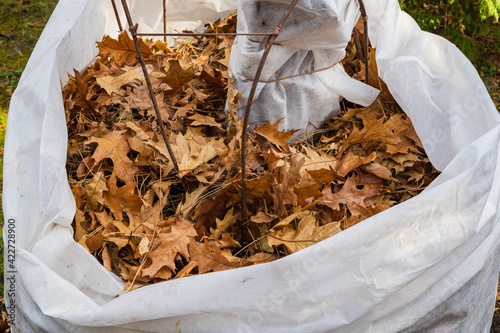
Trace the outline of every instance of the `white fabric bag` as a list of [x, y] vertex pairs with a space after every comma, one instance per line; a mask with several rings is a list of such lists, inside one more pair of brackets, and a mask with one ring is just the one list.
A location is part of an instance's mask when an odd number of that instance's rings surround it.
[[[263, 125], [267, 121], [275, 122], [280, 119], [280, 130], [299, 129], [290, 140], [309, 133], [319, 128], [327, 120], [338, 114], [342, 97], [361, 105], [368, 106], [377, 98], [378, 90], [348, 76], [339, 62], [345, 57], [345, 51], [355, 25], [361, 15], [357, 1], [348, 0], [322, 1], [299, 1], [285, 23], [266, 61], [258, 84], [249, 118], [250, 127]], [[237, 39], [232, 49], [230, 61], [230, 75], [235, 77], [234, 88], [242, 92], [238, 113], [243, 118], [251, 87], [264, 50], [265, 38], [249, 37]], [[238, 33], [272, 33], [289, 6], [290, 0], [240, 0], [238, 8]]]
[[[105, 34], [116, 34], [117, 26], [109, 0], [61, 0], [37, 44], [11, 102], [6, 136], [3, 205], [5, 221], [14, 223], [16, 252], [14, 297], [6, 294], [6, 303], [15, 302], [15, 332], [347, 332], [488, 332], [493, 313], [500, 261], [500, 219], [498, 212], [500, 197], [500, 117], [474, 68], [455, 47], [442, 38], [422, 32], [411, 18], [400, 11], [397, 0], [366, 0], [370, 24], [370, 39], [377, 48], [377, 61], [381, 75], [397, 100], [410, 117], [434, 165], [443, 172], [422, 194], [375, 216], [322, 242], [287, 257], [271, 263], [174, 280], [142, 288], [116, 298], [125, 285], [72, 239], [71, 223], [76, 209], [65, 171], [67, 133], [60, 84], [74, 68], [81, 70], [91, 63], [97, 51], [94, 44]], [[178, 20], [204, 21], [233, 10], [233, 1], [210, 0], [204, 1], [184, 0], [168, 3]], [[134, 18], [145, 32], [161, 23], [161, 2], [150, 0], [130, 1]], [[298, 3], [325, 3], [328, 7], [353, 6], [352, 2], [340, 0], [302, 0]], [[3, 228], [7, 259], [9, 228]]]

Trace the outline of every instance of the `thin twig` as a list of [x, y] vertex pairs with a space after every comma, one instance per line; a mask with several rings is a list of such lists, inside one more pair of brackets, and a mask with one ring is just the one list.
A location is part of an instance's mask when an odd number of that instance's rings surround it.
[[167, 35], [166, 37], [167, 29], [167, 12], [166, 1], [168, 0], [163, 0], [163, 33], [165, 34], [164, 37], [164, 42], [167, 43]]
[[[178, 173], [179, 169], [178, 163], [168, 139], [165, 128], [159, 109], [154, 93], [147, 68], [145, 62], [143, 54], [141, 49], [139, 43], [137, 36], [137, 24], [134, 25], [132, 19], [126, 0], [121, 0], [123, 8], [125, 12], [129, 26], [129, 30], [131, 34], [134, 41], [135, 46], [141, 65], [150, 97], [156, 114], [157, 120], [162, 136], [175, 169]], [[183, 177], [181, 180], [184, 190], [188, 193], [188, 187], [186, 182]]]
[[247, 197], [246, 184], [246, 145], [248, 126], [250, 112], [257, 86], [258, 85], [263, 68], [272, 46], [275, 40], [278, 36], [282, 27], [288, 18], [298, 1], [299, 0], [293, 0], [285, 13], [275, 28], [272, 34], [267, 37], [262, 57], [257, 69], [249, 94], [248, 100], [245, 111], [244, 117], [242, 134], [241, 153], [242, 190], [242, 224], [246, 223], [248, 219]]
[[119, 29], [119, 31], [123, 31], [123, 29], [116, 5], [115, 0], [111, 0], [113, 8]]
[[363, 0], [359, 0], [361, 15], [362, 19], [364, 23], [364, 44], [365, 66], [365, 83], [369, 85], [369, 56], [368, 51], [369, 49], [368, 44], [369, 46], [368, 33], [368, 18]]

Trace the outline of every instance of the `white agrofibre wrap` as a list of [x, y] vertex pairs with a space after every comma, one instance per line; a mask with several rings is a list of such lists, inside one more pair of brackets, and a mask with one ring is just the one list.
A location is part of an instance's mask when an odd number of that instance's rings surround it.
[[[444, 39], [422, 32], [411, 18], [400, 11], [397, 0], [367, 0], [371, 41], [377, 48], [377, 63], [382, 77], [397, 100], [411, 119], [433, 163], [442, 173], [422, 194], [370, 218], [343, 232], [297, 253], [271, 263], [174, 280], [142, 288], [116, 298], [125, 285], [72, 239], [71, 223], [75, 212], [75, 205], [65, 172], [67, 132], [60, 85], [74, 69], [81, 70], [93, 61], [97, 51], [95, 43], [106, 34], [117, 35], [117, 25], [110, 2], [101, 0], [61, 0], [37, 44], [11, 102], [5, 147], [3, 205], [5, 221], [14, 221], [16, 253], [15, 332], [213, 332], [488, 332], [493, 312], [500, 261], [500, 219], [498, 212], [500, 197], [500, 118], [475, 69], [458, 50]], [[169, 2], [169, 20], [176, 24], [171, 29], [185, 26], [192, 30], [206, 20], [226, 15], [237, 8], [236, 2], [216, 0], [178, 0]], [[327, 45], [315, 43], [306, 28], [282, 33], [283, 62], [299, 59], [305, 51], [307, 57], [332, 60], [334, 51], [323, 52]], [[299, 0], [299, 9], [322, 8], [330, 15], [351, 20], [344, 30], [331, 19], [338, 32], [351, 33], [357, 1], [335, 0]], [[141, 31], [161, 31], [161, 2], [151, 0], [129, 1]], [[312, 14], [307, 18], [319, 26], [330, 20]], [[314, 84], [335, 85], [328, 77], [320, 77]], [[328, 88], [317, 88], [322, 94], [328, 90], [342, 96], [343, 92]], [[242, 0], [238, 7], [250, 6], [252, 1]], [[4, 241], [8, 249], [8, 233], [4, 228]], [[269, 1], [281, 8], [285, 2]], [[243, 57], [233, 54], [233, 64]], [[235, 73], [244, 69], [233, 67]]]

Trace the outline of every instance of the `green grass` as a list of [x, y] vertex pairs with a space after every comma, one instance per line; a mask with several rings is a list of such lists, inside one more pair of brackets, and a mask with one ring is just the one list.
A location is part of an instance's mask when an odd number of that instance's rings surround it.
[[7, 109], [10, 98], [19, 80], [21, 74], [27, 62], [32, 50], [38, 39], [51, 13], [55, 7], [57, 0], [2, 0], [0, 3], [0, 59], [2, 60], [0, 64], [0, 107]]

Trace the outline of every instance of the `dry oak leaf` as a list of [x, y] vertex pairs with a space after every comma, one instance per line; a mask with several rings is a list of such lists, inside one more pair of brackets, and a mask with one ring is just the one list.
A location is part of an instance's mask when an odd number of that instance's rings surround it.
[[198, 268], [198, 274], [202, 274], [211, 271], [221, 271], [229, 269], [233, 267], [233, 264], [225, 257], [220, 249], [215, 242], [212, 242], [206, 239], [205, 238], [204, 243], [196, 242], [193, 237], [189, 245], [189, 252], [192, 261], [196, 261]]
[[320, 169], [318, 170], [307, 170], [307, 173], [317, 182], [318, 182], [322, 184], [329, 184], [335, 180], [344, 180], [344, 178], [338, 174], [335, 170], [329, 169]]
[[425, 169], [421, 167], [416, 167], [418, 168], [412, 168], [404, 172], [404, 174], [410, 176], [408, 179], [408, 182], [415, 181], [420, 181], [425, 175]]
[[348, 140], [352, 143], [359, 143], [373, 141], [381, 142], [391, 144], [397, 144], [402, 140], [397, 134], [407, 128], [407, 124], [401, 119], [402, 115], [398, 114], [391, 117], [391, 118], [384, 122], [384, 117], [377, 120], [372, 120], [365, 125], [360, 131], [356, 126], [348, 137]]
[[415, 162], [423, 160], [417, 155], [412, 153], [408, 153], [404, 154], [402, 153], [398, 153], [390, 156], [389, 158], [398, 163], [402, 165], [411, 161]]
[[75, 83], [78, 91], [77, 98], [74, 104], [81, 107], [85, 110], [86, 109], [89, 111], [95, 111], [98, 105], [95, 101], [90, 100], [91, 96], [89, 96], [89, 87], [88, 82], [83, 82], [80, 73], [74, 69], [75, 77]]
[[322, 185], [313, 180], [308, 183], [304, 182], [306, 184], [303, 186], [301, 186], [302, 181], [294, 188], [294, 192], [297, 197], [297, 201], [299, 206], [305, 206], [313, 202], [317, 198], [322, 197], [323, 193], [319, 190]]
[[339, 192], [332, 193], [331, 186], [327, 186], [322, 190], [323, 196], [321, 199], [321, 203], [335, 210], [340, 210], [340, 204], [348, 204], [353, 202], [363, 207], [367, 208], [364, 201], [368, 198], [378, 195], [380, 190], [384, 186], [379, 184], [364, 185], [362, 189], [357, 189], [355, 182], [356, 175], [352, 175], [352, 176], [348, 178], [343, 186]]
[[[117, 41], [109, 36], [104, 36], [103, 41], [96, 43], [98, 44], [99, 52], [98, 56], [102, 59], [112, 59], [121, 67], [125, 65], [132, 66], [138, 62], [138, 57], [134, 42], [128, 35], [126, 31], [124, 31], [119, 35]], [[153, 54], [151, 48], [146, 45], [140, 38], [139, 40], [140, 48], [144, 56], [147, 58]]]
[[160, 198], [149, 210], [145, 204], [142, 208], [141, 215], [141, 223], [148, 227], [148, 228], [153, 229], [162, 222], [162, 212], [169, 199], [170, 185], [168, 182], [165, 192], [161, 191], [159, 198]]
[[70, 180], [71, 188], [71, 190], [75, 198], [76, 204], [77, 209], [84, 209], [86, 203], [85, 196], [85, 188], [81, 186], [77, 183], [72, 180]]
[[237, 257], [232, 255], [228, 248], [221, 251], [225, 257], [230, 261], [234, 268], [241, 267], [249, 266], [274, 261], [280, 258], [279, 254], [259, 252], [247, 258], [243, 258]]
[[129, 137], [128, 141], [130, 148], [138, 153], [138, 154], [134, 161], [134, 164], [139, 167], [143, 166], [150, 167], [154, 162], [154, 156], [153, 149], [148, 146], [147, 147], [145, 142], [136, 136], [134, 136], [130, 138]]
[[195, 76], [194, 69], [192, 68], [183, 69], [180, 64], [178, 60], [171, 59], [164, 61], [164, 68], [167, 73], [165, 77], [161, 78], [161, 81], [165, 82], [168, 86], [172, 88], [174, 92], [181, 90], [182, 86], [190, 82]]
[[397, 180], [392, 176], [392, 175], [391, 171], [384, 166], [380, 164], [374, 163], [368, 163], [370, 164], [363, 165], [361, 168], [363, 171], [368, 172], [380, 178], [393, 181]]
[[85, 240], [85, 243], [87, 247], [90, 252], [94, 252], [98, 251], [102, 248], [104, 240], [102, 233], [98, 233], [90, 237]]
[[292, 130], [280, 132], [278, 128], [279, 124], [282, 119], [280, 119], [272, 124], [268, 122], [261, 126], [255, 127], [254, 132], [259, 135], [266, 139], [271, 143], [285, 151], [289, 151], [290, 148], [288, 142], [297, 130]]
[[124, 135], [125, 131], [114, 131], [107, 134], [101, 138], [93, 137], [85, 143], [99, 143], [92, 157], [97, 164], [106, 158], [110, 158], [113, 162], [113, 174], [127, 184], [133, 182], [135, 175], [138, 171], [133, 162], [129, 159], [127, 155], [130, 151], [130, 147]]
[[320, 170], [324, 169], [329, 170], [334, 170], [335, 172], [338, 161], [336, 158], [321, 151], [305, 146], [304, 149], [305, 150], [307, 159], [304, 165], [304, 169], [308, 172], [312, 170]]
[[[418, 153], [418, 148], [415, 143], [411, 138], [404, 136], [403, 136], [402, 140], [399, 144], [395, 145], [387, 144], [385, 149], [387, 153], [391, 154], [402, 153], [406, 153], [411, 152]], [[402, 133], [400, 133], [400, 135], [406, 132], [411, 132], [408, 129]]]
[[277, 216], [273, 214], [274, 215], [267, 214], [263, 212], [258, 212], [258, 213], [252, 216], [251, 216], [250, 220], [255, 223], [268, 223], [272, 222], [275, 217], [277, 217]]
[[150, 139], [150, 137], [143, 128], [139, 127], [142, 125], [144, 125], [144, 123], [142, 123], [142, 124], [136, 121], [125, 121], [124, 123], [126, 124], [127, 128], [131, 129], [135, 134], [136, 135], [134, 136], [143, 141], [146, 141]]
[[114, 243], [120, 249], [128, 245], [130, 245], [135, 252], [136, 245], [139, 241], [141, 236], [134, 231], [131, 227], [126, 225], [121, 221], [113, 221], [106, 225], [104, 230], [103, 235], [105, 239], [108, 243]]
[[301, 169], [305, 162], [305, 159], [298, 160], [295, 154], [290, 163], [286, 163], [283, 167], [282, 173], [282, 177], [281, 181], [277, 185], [273, 187], [275, 197], [274, 204], [274, 209], [278, 214], [280, 216], [286, 216], [287, 212], [285, 205], [291, 204], [296, 206], [297, 202], [297, 196], [294, 192], [294, 189], [301, 179], [300, 173]]
[[190, 193], [188, 192], [185, 193], [185, 198], [184, 202], [181, 202], [177, 207], [176, 214], [179, 214], [184, 217], [187, 217], [190, 213], [197, 205], [202, 199], [205, 193], [209, 188], [211, 186], [206, 186], [202, 184], [199, 184], [198, 188]]
[[390, 205], [382, 203], [372, 206], [368, 208], [365, 208], [354, 203], [348, 205], [349, 212], [350, 210], [351, 216], [347, 220], [346, 227], [350, 227], [379, 213], [385, 210], [390, 207]]
[[371, 162], [375, 160], [378, 156], [377, 152], [373, 151], [372, 153], [367, 156], [360, 156], [356, 155], [349, 149], [346, 154], [339, 160], [336, 166], [336, 170], [340, 176], [344, 177], [352, 171], [360, 166]]
[[151, 240], [152, 245], [151, 250], [146, 256], [151, 260], [151, 265], [146, 268], [142, 271], [142, 275], [145, 276], [153, 277], [165, 266], [173, 272], [176, 270], [175, 261], [179, 253], [186, 260], [190, 260], [190, 254], [188, 250], [188, 245], [192, 238], [197, 235], [196, 231], [193, 227], [193, 223], [177, 215], [171, 218], [172, 224], [169, 232], [160, 232], [157, 238]]
[[100, 172], [96, 172], [90, 182], [85, 185], [85, 190], [87, 199], [87, 203], [92, 210], [97, 210], [99, 203], [104, 204], [103, 192], [108, 190], [106, 183], [106, 179], [103, 171], [98, 171]]
[[144, 75], [137, 70], [133, 69], [126, 72], [120, 75], [116, 76], [112, 76], [98, 77], [96, 81], [110, 96], [114, 93], [118, 95], [123, 95], [125, 92], [120, 88], [127, 84], [134, 83], [138, 83], [144, 79]]
[[284, 226], [282, 229], [278, 230], [272, 229], [268, 234], [268, 241], [269, 245], [274, 246], [284, 245], [290, 253], [294, 253], [305, 248], [334, 235], [341, 231], [340, 222], [332, 222], [320, 227], [316, 226], [317, 222], [316, 213], [309, 211], [308, 214], [303, 215], [296, 229], [289, 225]]
[[235, 214], [234, 211], [234, 207], [231, 207], [227, 212], [223, 219], [224, 220], [221, 220], [217, 218], [215, 218], [217, 226], [215, 230], [214, 229], [209, 237], [213, 239], [217, 241], [224, 231], [225, 231], [235, 223], [236, 221], [241, 220], [241, 214], [240, 212]]
[[86, 137], [93, 137], [91, 136], [97, 137], [101, 137], [105, 135], [110, 132], [107, 128], [106, 124], [102, 122], [91, 122], [87, 125], [90, 128], [86, 131], [78, 134], [79, 136]]
[[191, 126], [211, 126], [216, 127], [222, 130], [222, 125], [219, 123], [212, 117], [200, 114], [201, 113], [195, 113], [195, 114], [189, 117], [186, 118], [194, 121], [191, 124]]
[[75, 225], [75, 229], [74, 238], [76, 242], [79, 242], [83, 237], [87, 235], [87, 231], [82, 225], [82, 223], [86, 222], [85, 216], [84, 212], [77, 208], [75, 214], [75, 219], [74, 217]]
[[233, 238], [229, 232], [223, 232], [219, 240], [214, 240], [210, 238], [210, 241], [214, 241], [220, 249], [229, 248], [241, 248], [241, 244]]
[[[221, 155], [225, 155], [227, 149], [223, 139], [218, 140], [214, 139], [204, 144], [200, 144], [196, 141], [196, 137], [188, 141], [180, 132], [176, 138], [177, 157], [179, 155], [179, 178], [183, 177], [196, 168], [209, 161], [215, 157]], [[206, 140], [200, 137], [200, 142], [204, 142]]]
[[108, 191], [103, 191], [103, 196], [106, 204], [110, 209], [115, 219], [120, 221], [123, 220], [123, 208], [129, 209], [132, 214], [139, 216], [141, 208], [143, 203], [139, 196], [136, 195], [134, 191], [138, 183], [129, 183], [123, 186], [118, 188], [116, 185], [116, 177], [112, 174], [107, 183]]

